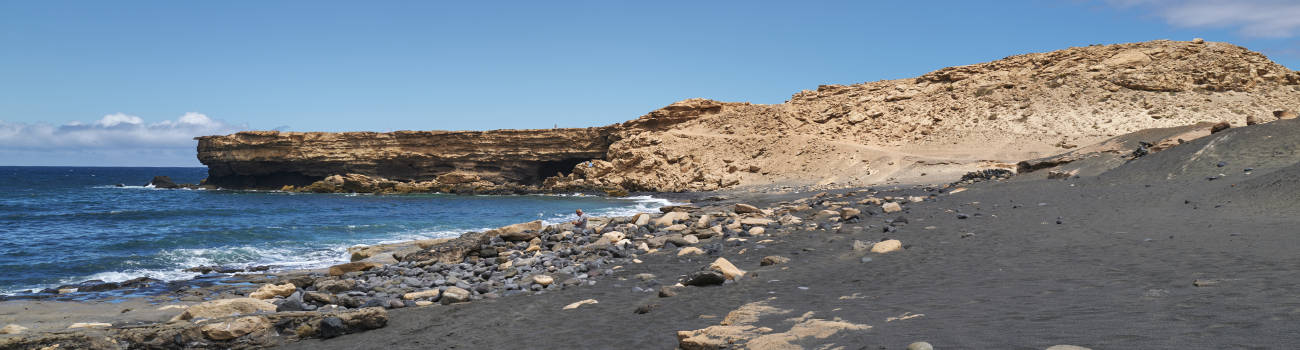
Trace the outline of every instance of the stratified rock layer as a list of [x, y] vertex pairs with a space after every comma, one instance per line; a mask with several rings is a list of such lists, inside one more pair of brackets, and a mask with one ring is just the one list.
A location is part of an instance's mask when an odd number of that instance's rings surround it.
[[425, 181], [437, 179], [438, 175], [455, 172], [476, 174], [480, 178], [497, 183], [535, 184], [562, 171], [567, 172], [580, 162], [604, 157], [610, 143], [608, 128], [470, 131], [453, 132], [443, 131], [351, 132], [338, 133], [255, 131], [222, 136], [198, 137], [198, 159], [210, 169], [206, 184], [231, 188], [280, 188], [285, 185], [307, 185], [333, 175], [358, 174], [400, 181]]
[[[1015, 169], [1018, 161], [1046, 157], [1139, 130], [1175, 127], [1204, 122], [1227, 122], [1235, 127], [1293, 117], [1300, 106], [1300, 75], [1254, 52], [1227, 43], [1154, 41], [1139, 43], [1083, 47], [1014, 56], [987, 63], [946, 68], [914, 78], [849, 85], [824, 85], [813, 91], [801, 91], [783, 104], [726, 103], [703, 99], [684, 100], [625, 123], [592, 129], [508, 130], [482, 132], [312, 133], [255, 132], [199, 138], [199, 159], [210, 168], [209, 184], [227, 187], [278, 187], [285, 184], [304, 185], [332, 175], [357, 174], [400, 181], [428, 181], [450, 171], [472, 174], [489, 183], [523, 185], [539, 190], [560, 191], [603, 189], [638, 191], [698, 191], [749, 185], [869, 185], [900, 181], [945, 182], [982, 168]], [[442, 183], [428, 183], [418, 188], [444, 188]]]

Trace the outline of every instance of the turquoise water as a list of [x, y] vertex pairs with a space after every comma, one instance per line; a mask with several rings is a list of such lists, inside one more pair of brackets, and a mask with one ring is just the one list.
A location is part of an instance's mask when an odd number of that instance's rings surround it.
[[164, 190], [141, 186], [156, 175], [167, 175], [179, 183], [196, 183], [206, 175], [206, 168], [0, 167], [0, 272], [0, 293], [11, 293], [91, 280], [114, 282], [140, 277], [174, 280], [198, 276], [182, 269], [206, 264], [236, 267], [270, 265], [275, 269], [314, 268], [347, 261], [346, 248], [355, 245], [452, 236], [468, 231], [539, 219], [558, 223], [571, 218], [574, 209], [580, 208], [594, 215], [627, 215], [660, 207], [668, 202], [648, 197], [610, 198], [583, 196], [498, 196], [313, 194], [214, 190]]

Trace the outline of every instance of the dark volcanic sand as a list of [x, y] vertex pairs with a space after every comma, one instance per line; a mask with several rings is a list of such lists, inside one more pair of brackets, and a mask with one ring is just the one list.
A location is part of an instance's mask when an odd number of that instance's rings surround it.
[[[1160, 169], [1180, 167], [1187, 174], [1168, 181], [1150, 175], [1137, 180], [1121, 171], [1081, 179], [1017, 181], [976, 184], [967, 191], [907, 205], [904, 213], [871, 216], [856, 224], [845, 224], [843, 232], [805, 231], [765, 238], [777, 240], [760, 248], [754, 240], [728, 248], [720, 255], [758, 276], [716, 287], [687, 287], [669, 299], [632, 291], [647, 284], [631, 277], [647, 271], [669, 285], [683, 274], [706, 265], [716, 257], [676, 258], [670, 251], [640, 256], [644, 263], [629, 265], [594, 286], [456, 305], [392, 310], [387, 328], [325, 340], [307, 340], [288, 347], [317, 349], [540, 348], [672, 348], [678, 344], [675, 332], [712, 326], [742, 304], [771, 298], [770, 304], [790, 313], [761, 318], [756, 325], [789, 331], [793, 318], [812, 310], [816, 317], [869, 325], [871, 329], [842, 331], [824, 339], [806, 338], [796, 343], [809, 348], [828, 343], [847, 348], [900, 349], [915, 341], [927, 341], [939, 349], [1040, 349], [1060, 343], [1103, 349], [1214, 348], [1290, 348], [1300, 343], [1300, 255], [1300, 217], [1287, 209], [1297, 198], [1229, 198], [1236, 184], [1286, 168], [1288, 162], [1222, 147], [1189, 160], [1188, 152], [1165, 151], [1130, 162]], [[885, 237], [903, 240], [907, 250], [886, 254], [853, 253], [853, 240], [877, 241]], [[900, 214], [911, 222], [892, 234], [881, 233], [881, 225]], [[760, 267], [759, 260], [768, 254], [790, 257], [790, 264]], [[1282, 121], [1280, 135], [1299, 135], [1295, 121]], [[592, 297], [600, 303], [561, 311], [566, 304]], [[1259, 154], [1285, 153], [1294, 165], [1296, 136], [1291, 136], [1291, 148]], [[634, 314], [636, 307], [650, 303], [661, 305], [647, 314]], [[1213, 136], [1178, 147], [1206, 147]], [[765, 197], [733, 194], [753, 204]], [[1236, 159], [1218, 159], [1215, 152], [1242, 155]], [[908, 313], [925, 316], [886, 321]], [[1220, 173], [1231, 175], [1211, 181], [1204, 178]], [[1256, 167], [1251, 175], [1244, 175], [1243, 167]], [[1230, 167], [1216, 167], [1218, 161], [1229, 161]], [[959, 220], [955, 210], [971, 217]], [[1242, 190], [1260, 191], [1257, 184]]]

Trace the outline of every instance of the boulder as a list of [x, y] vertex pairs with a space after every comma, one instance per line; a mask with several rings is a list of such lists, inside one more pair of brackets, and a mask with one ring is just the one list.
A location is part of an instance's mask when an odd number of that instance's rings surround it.
[[857, 218], [861, 215], [861, 210], [854, 208], [842, 208], [840, 211], [840, 216], [842, 220], [848, 220], [853, 218]]
[[437, 299], [441, 292], [440, 290], [436, 289], [427, 290], [407, 293], [403, 294], [402, 298], [406, 300], [429, 299]]
[[296, 290], [296, 286], [292, 282], [279, 285], [271, 284], [265, 284], [256, 291], [247, 295], [251, 298], [258, 299], [271, 299], [277, 297], [286, 297], [292, 294]]
[[26, 331], [29, 328], [14, 324], [9, 324], [0, 329], [0, 334], [20, 334]]
[[902, 244], [900, 240], [893, 239], [878, 242], [871, 247], [871, 252], [876, 253], [888, 253], [901, 250], [902, 248]]
[[695, 222], [694, 228], [707, 228], [712, 221], [712, 216], [708, 214], [704, 214]]
[[724, 258], [720, 257], [710, 264], [709, 268], [723, 274], [727, 279], [734, 280], [738, 280], [744, 276], [745, 271], [738, 268]]
[[496, 235], [507, 241], [527, 241], [540, 236], [540, 232], [543, 228], [543, 223], [540, 219], [536, 221], [515, 224], [488, 231], [488, 236]]
[[554, 278], [548, 275], [533, 275], [532, 278], [532, 282], [539, 285], [544, 286], [549, 286], [554, 282]]
[[646, 213], [640, 213], [635, 215], [633, 220], [634, 225], [639, 226], [647, 226], [650, 222], [650, 214]]
[[602, 234], [602, 240], [610, 244], [614, 244], [622, 240], [627, 236], [621, 232], [616, 231], [606, 232], [606, 233]]
[[748, 204], [738, 203], [734, 207], [734, 212], [738, 214], [759, 213], [763, 212], [758, 208]]
[[771, 224], [776, 221], [770, 219], [762, 218], [744, 218], [740, 220], [741, 225], [758, 226], [766, 226]]
[[889, 202], [881, 205], [882, 211], [886, 213], [892, 213], [901, 211], [903, 207], [897, 203], [893, 202]]
[[315, 286], [318, 290], [331, 293], [340, 293], [348, 291], [355, 287], [356, 282], [352, 280], [342, 279], [320, 279], [315, 282]]
[[755, 235], [753, 236], [761, 235], [766, 232], [764, 227], [762, 227], [756, 226], [751, 228], [747, 231], [750, 235]]
[[662, 216], [653, 220], [653, 223], [657, 226], [669, 226], [674, 224], [679, 221], [687, 220], [690, 216], [689, 213], [683, 212], [668, 212]]
[[1231, 126], [1230, 123], [1226, 122], [1221, 122], [1214, 124], [1211, 128], [1211, 134], [1217, 133], [1228, 129], [1232, 127]]
[[268, 302], [262, 300], [251, 298], [236, 298], [232, 299], [222, 299], [205, 302], [191, 306], [172, 320], [210, 319], [230, 316], [268, 312], [276, 312], [276, 306]]
[[680, 256], [698, 255], [702, 255], [706, 253], [702, 250], [695, 247], [684, 247], [678, 251], [677, 256], [682, 257]]
[[766, 256], [760, 261], [760, 266], [765, 266], [788, 263], [790, 260], [789, 258], [781, 256], [771, 255], [773, 256]]
[[688, 286], [707, 286], [723, 284], [727, 279], [727, 277], [717, 271], [707, 270], [702, 271], [697, 271], [687, 275], [682, 281], [682, 284]]
[[271, 324], [265, 317], [259, 316], [251, 316], [247, 317], [242, 317], [227, 321], [209, 324], [202, 326], [201, 330], [205, 337], [214, 340], [221, 341], [233, 339], [249, 334], [266, 330], [271, 328]]
[[441, 303], [445, 305], [455, 303], [465, 302], [469, 301], [471, 295], [469, 291], [458, 287], [452, 286], [443, 291], [440, 300]]
[[382, 266], [382, 263], [367, 261], [361, 261], [357, 262], [352, 262], [331, 266], [328, 270], [329, 275], [334, 276], [339, 276], [351, 272], [363, 271]]

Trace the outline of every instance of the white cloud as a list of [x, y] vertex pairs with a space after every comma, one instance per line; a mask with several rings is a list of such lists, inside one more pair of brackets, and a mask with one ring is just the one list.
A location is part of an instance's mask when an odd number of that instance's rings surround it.
[[139, 117], [119, 113], [107, 115], [92, 123], [75, 121], [56, 126], [45, 123], [24, 123], [0, 121], [0, 148], [30, 152], [49, 152], [53, 154], [70, 151], [128, 151], [137, 152], [185, 150], [192, 153], [195, 149], [194, 137], [206, 135], [227, 134], [246, 129], [247, 125], [231, 125], [199, 113], [188, 113], [174, 121], [170, 120], [154, 123], [146, 123]]
[[1190, 28], [1235, 28], [1242, 36], [1279, 38], [1296, 36], [1300, 31], [1300, 2], [1292, 0], [1115, 0], [1105, 0], [1109, 4], [1123, 8], [1136, 8], [1149, 11], [1174, 26]]

